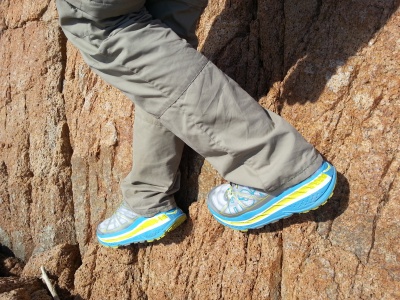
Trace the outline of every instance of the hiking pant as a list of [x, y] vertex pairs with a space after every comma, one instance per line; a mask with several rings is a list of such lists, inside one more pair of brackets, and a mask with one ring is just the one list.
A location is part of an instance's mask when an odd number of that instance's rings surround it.
[[235, 82], [226, 75], [204, 56], [195, 50], [196, 40], [194, 32], [198, 18], [206, 5], [206, 0], [57, 0], [61, 26], [67, 37], [80, 51], [85, 61], [100, 77], [126, 94], [135, 104], [134, 142], [133, 149], [133, 169], [121, 185], [124, 199], [135, 213], [148, 217], [176, 206], [173, 194], [179, 189], [179, 166], [184, 142], [205, 158], [228, 181], [252, 187], [274, 194], [307, 178], [318, 169], [323, 159], [310, 144], [290, 125], [279, 116], [263, 108]]

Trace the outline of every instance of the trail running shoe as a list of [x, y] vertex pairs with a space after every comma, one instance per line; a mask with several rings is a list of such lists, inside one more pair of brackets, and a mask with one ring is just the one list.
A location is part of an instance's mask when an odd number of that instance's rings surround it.
[[324, 162], [318, 170], [310, 177], [302, 182], [287, 189], [277, 196], [273, 196], [252, 188], [235, 184], [224, 184], [216, 187], [209, 193], [207, 202], [209, 210], [218, 222], [230, 228], [245, 231], [252, 229], [259, 228], [276, 221], [290, 216], [295, 213], [304, 213], [317, 208], [325, 203], [332, 195], [336, 182], [336, 170], [331, 164]]
[[175, 229], [186, 220], [186, 215], [178, 208], [173, 209], [166, 212], [162, 212], [148, 218], [140, 216], [130, 210], [126, 203], [123, 202], [122, 204], [112, 216], [98, 225], [96, 234], [99, 242], [104, 246], [115, 247], [132, 244], [133, 243], [150, 242], [161, 239], [166, 233]]

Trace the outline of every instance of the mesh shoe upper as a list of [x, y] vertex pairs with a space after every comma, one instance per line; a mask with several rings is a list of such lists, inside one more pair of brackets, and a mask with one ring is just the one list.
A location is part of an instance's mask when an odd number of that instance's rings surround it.
[[246, 211], [250, 208], [254, 208], [258, 206], [259, 203], [263, 203], [272, 197], [266, 193], [260, 191], [249, 187], [231, 183], [232, 184], [224, 184], [219, 186], [212, 191], [213, 195], [208, 199], [211, 199], [211, 205], [218, 211], [223, 214], [230, 215], [236, 215]]
[[134, 222], [139, 216], [131, 210], [124, 201], [111, 217], [106, 219], [98, 225], [97, 229], [98, 233], [104, 234], [109, 233], [120, 231], [124, 229]]

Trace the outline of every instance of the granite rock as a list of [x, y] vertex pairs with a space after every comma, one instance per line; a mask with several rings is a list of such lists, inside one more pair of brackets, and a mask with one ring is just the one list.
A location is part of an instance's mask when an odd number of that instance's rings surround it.
[[[185, 151], [181, 166], [182, 189], [175, 198], [190, 219], [161, 241], [151, 244], [135, 245], [116, 250], [100, 247], [95, 241], [95, 228], [100, 221], [111, 214], [121, 201], [119, 183], [130, 170], [134, 105], [121, 93], [105, 83], [86, 66], [79, 53], [64, 37], [57, 24], [54, 1], [3, 0], [0, 4], [0, 157], [0, 242], [30, 264], [29, 258], [65, 243], [79, 245], [82, 263], [72, 277], [69, 272], [66, 290], [83, 299], [400, 299], [400, 249], [396, 246], [400, 236], [400, 150], [400, 65], [400, 2], [396, 0], [317, 1], [227, 0], [210, 0], [198, 26], [199, 50], [235, 80], [263, 106], [281, 115], [297, 128], [338, 170], [338, 183], [332, 199], [319, 210], [290, 218], [249, 233], [236, 232], [219, 225], [206, 210], [205, 199], [209, 189], [223, 181], [211, 165], [189, 149]], [[62, 251], [54, 250], [53, 267], [57, 269], [57, 254], [61, 258]], [[26, 293], [16, 287], [13, 293]]]
[[41, 277], [41, 273], [40, 269], [42, 265], [45, 268], [46, 272], [50, 278], [54, 279], [57, 288], [69, 291], [73, 291], [74, 285], [74, 276], [76, 271], [81, 264], [81, 259], [78, 245], [62, 244], [44, 252], [32, 255], [25, 266], [21, 274], [21, 277]]
[[28, 278], [6, 277], [0, 277], [0, 299], [3, 300], [51, 300], [52, 298], [48, 293], [45, 288], [42, 282], [37, 278]]

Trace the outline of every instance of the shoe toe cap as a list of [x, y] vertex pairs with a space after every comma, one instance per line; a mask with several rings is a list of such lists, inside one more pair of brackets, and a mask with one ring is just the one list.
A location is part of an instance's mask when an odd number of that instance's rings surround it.
[[218, 211], [220, 211], [225, 205], [226, 207], [227, 199], [225, 198], [225, 194], [227, 190], [230, 186], [229, 184], [224, 184], [216, 187], [212, 190], [209, 193], [207, 201], [209, 206]]

